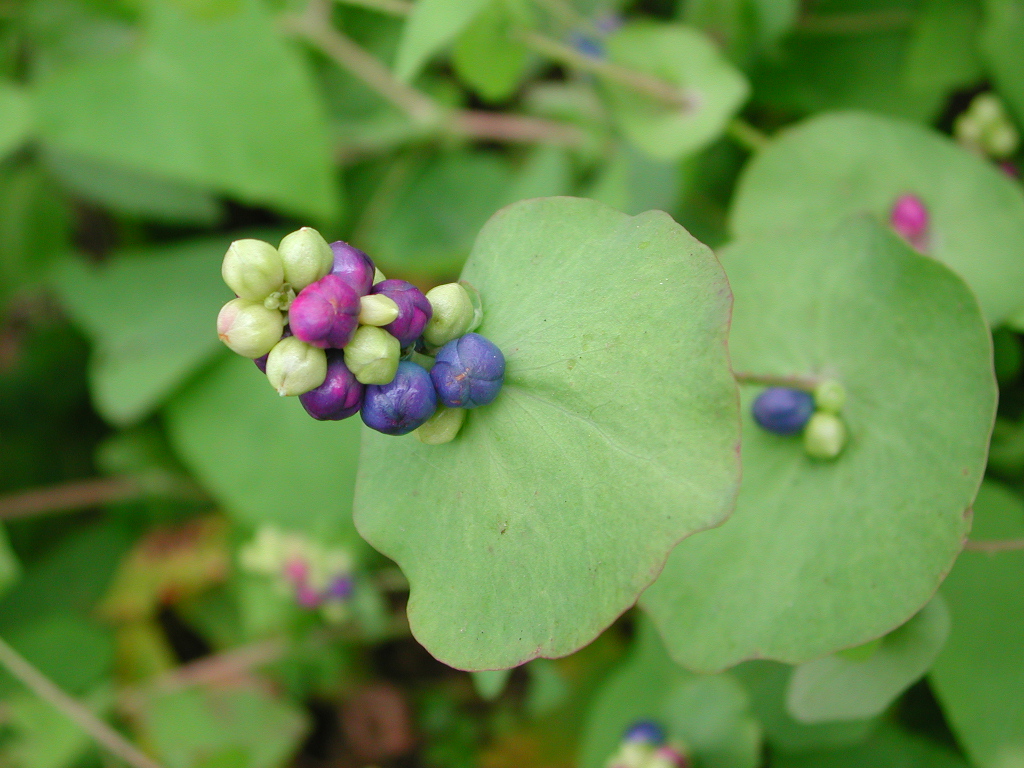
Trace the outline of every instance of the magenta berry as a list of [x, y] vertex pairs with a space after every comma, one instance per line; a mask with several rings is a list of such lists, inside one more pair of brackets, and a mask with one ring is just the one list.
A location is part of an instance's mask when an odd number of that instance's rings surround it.
[[334, 260], [331, 274], [335, 275], [343, 280], [353, 288], [360, 297], [369, 293], [373, 284], [375, 271], [375, 265], [368, 255], [361, 250], [343, 241], [336, 241], [330, 245], [334, 256]]
[[911, 194], [905, 194], [898, 198], [892, 208], [890, 219], [893, 228], [914, 247], [920, 250], [926, 245], [930, 220], [929, 213], [924, 203], [918, 196]]
[[341, 278], [332, 274], [328, 275], [304, 288], [295, 299], [289, 310], [289, 327], [297, 338], [313, 346], [324, 348], [342, 348], [348, 343], [357, 327], [360, 308], [359, 294]]
[[372, 287], [372, 293], [385, 295], [398, 305], [399, 315], [397, 319], [384, 327], [390, 333], [398, 339], [402, 347], [410, 345], [419, 338], [432, 315], [432, 308], [430, 303], [422, 292], [412, 284], [402, 280], [393, 279], [380, 282]]
[[343, 352], [339, 350], [327, 350], [327, 374], [324, 383], [314, 389], [299, 396], [300, 402], [309, 415], [318, 420], [341, 420], [352, 416], [359, 411], [362, 405], [364, 387], [346, 365]]

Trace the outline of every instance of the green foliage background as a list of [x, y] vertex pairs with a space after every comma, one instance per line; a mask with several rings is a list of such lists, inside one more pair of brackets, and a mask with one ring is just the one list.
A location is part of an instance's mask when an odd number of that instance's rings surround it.
[[[820, 766], [1024, 768], [1024, 196], [1018, 174], [1024, 155], [988, 158], [954, 129], [977, 93], [997, 94], [1017, 132], [1024, 130], [1024, 1], [987, 0], [0, 0], [0, 664], [0, 765], [15, 768], [94, 768], [125, 760], [136, 768], [605, 766], [634, 720], [657, 719], [700, 768]], [[213, 318], [230, 295], [218, 272], [228, 242], [248, 236], [274, 241], [302, 225], [367, 250], [385, 273], [427, 287], [465, 275], [484, 292], [485, 332], [510, 359], [508, 389], [447, 447], [364, 435], [358, 421], [315, 423], [216, 340]], [[848, 388], [850, 443], [835, 463], [812, 462], [796, 440], [759, 432], [748, 411], [766, 379], [836, 377]], [[340, 553], [353, 563], [354, 593], [338, 614], [303, 609], [280, 583], [246, 566], [246, 547], [272, 529], [297, 536], [307, 551]], [[914, 193], [932, 216], [924, 255], [893, 234], [888, 215], [898, 196]], [[20, 659], [73, 698], [57, 704], [25, 681]], [[95, 738], [105, 728], [133, 751], [114, 757]]]

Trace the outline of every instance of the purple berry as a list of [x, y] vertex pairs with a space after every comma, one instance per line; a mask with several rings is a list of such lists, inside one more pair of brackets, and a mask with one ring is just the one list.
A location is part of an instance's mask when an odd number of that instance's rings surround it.
[[371, 290], [375, 273], [375, 264], [365, 252], [342, 241], [336, 241], [330, 245], [334, 255], [334, 261], [331, 274], [338, 276], [353, 288], [359, 296], [367, 295]]
[[313, 609], [319, 606], [322, 600], [318, 592], [308, 585], [297, 585], [295, 594], [298, 604], [302, 607], [308, 609]]
[[382, 294], [395, 301], [399, 309], [398, 319], [383, 327], [398, 339], [403, 348], [410, 345], [419, 338], [432, 315], [432, 308], [430, 303], [422, 292], [412, 284], [402, 280], [393, 279], [381, 281], [372, 287], [372, 294]]
[[755, 421], [764, 429], [777, 435], [791, 435], [799, 432], [806, 426], [814, 411], [814, 400], [812, 395], [806, 391], [782, 387], [775, 387], [764, 390], [754, 401], [752, 410]]
[[918, 196], [911, 194], [906, 194], [897, 199], [891, 211], [890, 220], [893, 227], [898, 233], [914, 247], [920, 250], [926, 245], [929, 225], [929, 213], [924, 203]]
[[498, 347], [479, 334], [469, 333], [444, 345], [437, 353], [435, 364], [431, 372], [431, 378], [440, 400], [445, 406], [453, 408], [472, 408], [488, 404], [494, 400], [502, 386], [505, 369], [505, 358]]
[[428, 420], [437, 408], [437, 398], [429, 373], [422, 367], [410, 361], [399, 362], [396, 375], [389, 384], [366, 386], [361, 416], [365, 424], [371, 428], [388, 435], [403, 435], [411, 432]]
[[[269, 356], [269, 351], [268, 353], [258, 358], [254, 359], [254, 363], [261, 372], [265, 374], [266, 372], [266, 368], [267, 360]], [[281, 339], [287, 338], [293, 335], [289, 327], [285, 327]]]
[[357, 327], [360, 308], [360, 297], [352, 287], [341, 278], [331, 273], [323, 278], [305, 287], [294, 300], [289, 310], [289, 326], [293, 334], [305, 343], [321, 348], [342, 348], [348, 343]]
[[344, 353], [340, 350], [328, 350], [327, 355], [327, 375], [323, 384], [316, 388], [299, 396], [300, 402], [309, 415], [318, 420], [341, 420], [352, 416], [361, 409], [364, 391], [364, 385], [360, 383], [346, 365], [344, 359]]
[[654, 745], [659, 745], [665, 741], [665, 733], [663, 728], [655, 722], [647, 720], [642, 720], [634, 723], [626, 732], [623, 738], [627, 741], [642, 742]]
[[349, 598], [353, 591], [354, 585], [352, 577], [347, 575], [342, 575], [334, 578], [329, 585], [325, 594], [329, 597], [343, 600]]

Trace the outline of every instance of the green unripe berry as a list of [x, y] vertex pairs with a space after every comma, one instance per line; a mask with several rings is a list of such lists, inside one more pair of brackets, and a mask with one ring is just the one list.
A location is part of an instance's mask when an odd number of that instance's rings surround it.
[[279, 341], [269, 353], [266, 366], [267, 379], [281, 396], [297, 396], [313, 390], [325, 382], [327, 371], [327, 363], [325, 350], [308, 344], [295, 337], [288, 337]]
[[810, 457], [822, 460], [830, 460], [836, 458], [844, 448], [847, 438], [847, 433], [845, 425], [839, 417], [832, 413], [818, 412], [811, 417], [804, 431], [804, 444], [805, 450]]
[[381, 385], [388, 384], [394, 379], [397, 371], [401, 352], [399, 340], [383, 329], [375, 326], [364, 325], [357, 329], [348, 345], [344, 349], [344, 360], [349, 369], [360, 383]]
[[282, 312], [267, 308], [261, 303], [238, 298], [224, 305], [217, 317], [217, 330], [219, 338], [233, 351], [242, 356], [254, 359], [266, 354], [277, 344], [283, 333], [284, 321]]
[[814, 400], [817, 410], [833, 414], [839, 414], [846, 402], [846, 391], [842, 384], [835, 380], [825, 380], [816, 387], [813, 393]]
[[439, 404], [434, 414], [423, 424], [415, 430], [416, 437], [425, 444], [432, 445], [439, 445], [449, 442], [455, 438], [460, 430], [465, 420], [466, 410], [461, 408], [449, 408]]
[[222, 276], [225, 282], [238, 297], [254, 301], [262, 301], [275, 292], [280, 291], [285, 280], [284, 273], [284, 264], [280, 253], [269, 243], [253, 239], [243, 239], [231, 242], [222, 264]]
[[371, 294], [360, 297], [360, 312], [358, 318], [360, 324], [371, 326], [385, 326], [397, 319], [399, 315], [399, 307], [394, 300], [383, 294]]
[[434, 287], [425, 295], [434, 312], [424, 329], [423, 337], [427, 344], [434, 347], [439, 347], [468, 333], [472, 328], [476, 314], [471, 297], [466, 288], [458, 283], [452, 283]]
[[330, 272], [334, 262], [334, 255], [330, 246], [317, 230], [308, 227], [304, 227], [284, 237], [278, 249], [283, 261], [285, 279], [296, 292], [324, 277]]
[[376, 285], [377, 283], [385, 281], [387, 279], [384, 274], [380, 270], [380, 269], [375, 267], [375, 272], [373, 280], [373, 284]]

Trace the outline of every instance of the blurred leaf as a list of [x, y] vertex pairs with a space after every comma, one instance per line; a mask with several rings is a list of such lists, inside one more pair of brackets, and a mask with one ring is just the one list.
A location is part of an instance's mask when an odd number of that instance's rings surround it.
[[798, 0], [683, 0], [679, 3], [683, 21], [702, 30], [720, 45], [732, 61], [744, 67], [763, 54], [772, 50], [782, 36], [791, 30], [797, 18], [799, 7]]
[[879, 646], [865, 659], [853, 658], [842, 652], [801, 664], [794, 669], [787, 695], [787, 708], [799, 721], [812, 723], [827, 721], [864, 719], [881, 713], [901, 694], [928, 671], [949, 634], [949, 613], [941, 597], [937, 596], [908, 622], [882, 638]]
[[54, 259], [67, 251], [69, 235], [69, 217], [60, 192], [52, 181], [35, 163], [13, 163], [6, 166], [0, 166], [0, 272], [0, 309], [8, 298], [20, 289], [33, 287], [42, 280]]
[[935, 132], [905, 122], [859, 113], [821, 115], [784, 131], [747, 166], [740, 180], [731, 214], [731, 229], [736, 237], [750, 237], [779, 231], [831, 227], [851, 214], [869, 212], [888, 224], [892, 206], [901, 195], [913, 193], [922, 199], [929, 212], [928, 253], [961, 274], [974, 291], [989, 321], [995, 326], [1024, 303], [1017, 286], [1024, 283], [1024, 196], [1019, 185], [999, 170]]
[[674, 659], [695, 670], [717, 671], [752, 657], [799, 663], [871, 640], [905, 622], [929, 600], [959, 552], [970, 525], [969, 510], [984, 470], [996, 399], [989, 333], [970, 289], [946, 267], [915, 252], [899, 238], [865, 216], [854, 217], [829, 231], [743, 240], [719, 252], [736, 298], [729, 349], [738, 376], [827, 377], [840, 381], [849, 395], [842, 416], [850, 434], [844, 450], [833, 462], [809, 458], [799, 436], [779, 436], [757, 426], [751, 415], [752, 402], [764, 387], [751, 383], [741, 386], [743, 478], [735, 513], [725, 524], [681, 543], [671, 554], [660, 577], [643, 595], [639, 604], [653, 616]]
[[511, 669], [485, 670], [471, 673], [471, 680], [478, 695], [486, 701], [492, 701], [498, 698], [505, 689], [508, 680], [511, 673]]
[[602, 166], [585, 195], [631, 215], [650, 210], [674, 211], [682, 181], [679, 163], [655, 160], [628, 146], [624, 146], [613, 152]]
[[324, 219], [336, 214], [338, 199], [322, 106], [298, 53], [282, 41], [269, 16], [255, 0], [243, 0], [239, 13], [208, 20], [186, 15], [169, 3], [149, 0], [141, 46], [126, 53], [67, 67], [40, 82], [36, 92], [42, 138], [49, 147], [66, 155], [229, 193], [247, 202], [270, 204], [298, 214]]
[[692, 754], [700, 768], [758, 768], [761, 762], [762, 736], [761, 728], [749, 712], [750, 700], [743, 686], [729, 674], [696, 677], [672, 690], [663, 705], [664, 719], [669, 737], [679, 739]]
[[[951, 635], [930, 673], [935, 692], [953, 731], [973, 764], [982, 768], [1010, 768], [1024, 764], [1024, 655], [1024, 595], [1024, 550], [995, 553], [964, 551], [941, 589], [952, 615]], [[1018, 495], [995, 483], [985, 483], [974, 505], [975, 523], [971, 538], [985, 540], [1024, 539], [1024, 505]]]
[[99, 609], [104, 617], [119, 622], [139, 620], [156, 613], [162, 607], [202, 592], [226, 578], [229, 562], [224, 519], [216, 517], [195, 519], [178, 528], [163, 528], [152, 531], [139, 541], [122, 563], [107, 595]]
[[884, 725], [863, 744], [829, 751], [810, 752], [798, 755], [788, 755], [784, 753], [774, 756], [770, 764], [772, 768], [967, 768], [967, 764], [958, 756], [946, 748], [919, 736], [904, 731], [893, 725]]
[[358, 450], [359, 419], [323, 423], [308, 416], [296, 398], [280, 398], [251, 360], [231, 355], [225, 356], [170, 401], [165, 412], [170, 435], [183, 460], [232, 516], [250, 527], [268, 523], [348, 544], [357, 542], [350, 513]]
[[568, 195], [573, 189], [573, 172], [570, 155], [564, 148], [540, 145], [530, 150], [521, 166], [517, 169], [505, 197], [504, 204], [510, 204], [521, 200], [551, 196]]
[[[32, 693], [19, 691], [4, 701], [7, 722], [13, 731], [11, 743], [5, 744], [5, 756], [13, 768], [68, 768], [78, 763], [93, 744], [92, 738], [66, 715]], [[97, 690], [87, 697], [84, 703], [98, 714], [109, 707], [111, 697], [107, 691]]]
[[[33, 665], [60, 687], [72, 695], [79, 695], [91, 690], [112, 672], [114, 657], [114, 640], [110, 628], [91, 619], [71, 614], [41, 611], [40, 615], [5, 632], [5, 639]], [[3, 689], [9, 690], [18, 686], [4, 669], [0, 674]]]
[[286, 763], [298, 747], [308, 727], [304, 713], [289, 702], [272, 698], [260, 689], [205, 690], [193, 688], [155, 696], [142, 714], [142, 730], [157, 758], [168, 768], [278, 768]]
[[822, 749], [834, 749], [862, 742], [873, 730], [878, 722], [877, 718], [816, 724], [806, 724], [796, 721], [789, 713], [786, 706], [786, 694], [792, 670], [791, 666], [767, 661], [751, 661], [738, 666], [730, 672], [744, 683], [751, 696], [753, 710], [764, 730], [766, 738], [774, 748], [784, 752], [799, 752]]
[[526, 670], [529, 677], [529, 682], [525, 703], [525, 710], [531, 718], [538, 719], [549, 715], [565, 703], [571, 692], [568, 682], [561, 673], [556, 663], [548, 659], [535, 659], [526, 666]]
[[223, 349], [216, 333], [216, 317], [220, 306], [232, 296], [220, 277], [220, 265], [228, 238], [220, 237], [151, 250], [122, 253], [95, 267], [78, 258], [67, 259], [55, 275], [55, 284], [66, 309], [91, 339], [94, 347], [90, 363], [90, 381], [95, 408], [110, 422], [123, 426], [136, 423], [156, 409], [188, 376]]
[[976, 0], [925, 0], [915, 20], [908, 47], [904, 75], [907, 87], [912, 90], [944, 94], [954, 89], [966, 86], [982, 79], [983, 73], [977, 43], [981, 19], [981, 10]]
[[518, 88], [527, 72], [529, 61], [529, 51], [523, 44], [513, 39], [515, 20], [508, 9], [506, 0], [491, 0], [460, 35], [453, 51], [452, 62], [458, 77], [468, 85], [484, 100], [490, 102], [500, 102], [510, 97]]
[[495, 152], [458, 150], [439, 153], [421, 165], [406, 157], [407, 167], [396, 164], [388, 172], [376, 197], [382, 209], [378, 217], [374, 212], [371, 200], [364, 247], [388, 275], [392, 269], [404, 274], [429, 277], [454, 275], [466, 260], [477, 232], [486, 220], [506, 202], [513, 179], [508, 163]]
[[[543, 198], [508, 206], [487, 222], [462, 277], [480, 290], [485, 311], [480, 332], [502, 349], [507, 359], [506, 385], [494, 403], [470, 413], [458, 438], [444, 446], [426, 446], [413, 437], [399, 439], [364, 430], [355, 510], [361, 535], [400, 566], [412, 585], [408, 613], [413, 634], [437, 658], [457, 668], [488, 669], [511, 667], [533, 658], [563, 656], [589, 642], [636, 599], [679, 539], [721, 521], [731, 508], [736, 480], [736, 400], [723, 349], [730, 291], [712, 253], [661, 212], [631, 218], [593, 201], [570, 198]], [[673, 328], [669, 337], [648, 332], [654, 326]], [[439, 558], [436, 542], [444, 542], [444, 556]], [[685, 371], [670, 361], [686, 359]]]
[[610, 61], [661, 79], [680, 88], [688, 103], [683, 106], [669, 106], [630, 87], [609, 82], [604, 84], [609, 96], [614, 117], [629, 140], [645, 153], [658, 160], [675, 160], [707, 146], [723, 133], [728, 122], [747, 99], [749, 90], [745, 77], [725, 59], [702, 32], [679, 25], [653, 22], [633, 21], [608, 37], [607, 46]]
[[982, 53], [1000, 95], [1007, 101], [1017, 120], [1018, 125], [1024, 124], [1024, 58], [1021, 54], [1021, 41], [1024, 37], [1024, 0], [985, 0], [984, 22], [981, 37]]
[[394, 67], [396, 77], [405, 82], [411, 82], [431, 57], [455, 39], [483, 9], [488, 0], [416, 0], [403, 29]]
[[18, 85], [0, 80], [0, 160], [4, 159], [22, 145], [30, 135], [32, 128], [32, 118], [31, 105], [23, 90]]
[[215, 224], [222, 213], [219, 203], [211, 194], [195, 187], [102, 163], [76, 158], [53, 156], [49, 161], [50, 166], [61, 181], [83, 198], [118, 212], [160, 222], [206, 225]]
[[21, 572], [21, 569], [16, 556], [10, 544], [5, 527], [0, 524], [0, 595], [3, 595], [17, 580]]

